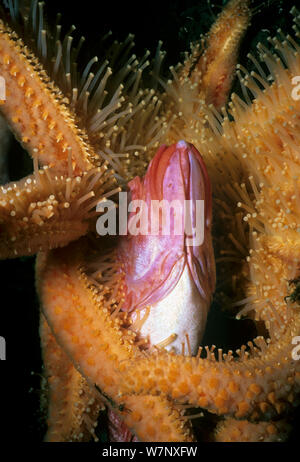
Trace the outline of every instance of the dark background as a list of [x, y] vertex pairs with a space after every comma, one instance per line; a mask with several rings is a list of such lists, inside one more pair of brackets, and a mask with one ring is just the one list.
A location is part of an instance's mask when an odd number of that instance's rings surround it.
[[[7, 344], [7, 360], [0, 363], [1, 392], [1, 420], [6, 432], [17, 439], [36, 443], [42, 440], [45, 427], [39, 411], [39, 389], [41, 366], [38, 332], [39, 308], [34, 286], [34, 257], [30, 257], [0, 262], [1, 299], [0, 300], [1, 312], [0, 335], [5, 337]], [[45, 1], [49, 23], [54, 22], [57, 11], [62, 13], [62, 22], [67, 30], [71, 24], [76, 25], [78, 36], [82, 35], [86, 36], [86, 44], [81, 56], [83, 65], [88, 59], [96, 54], [100, 37], [111, 29], [117, 39], [124, 40], [130, 31], [136, 35], [135, 53], [139, 56], [148, 48], [154, 52], [159, 39], [163, 40], [163, 49], [167, 50], [167, 65], [176, 64], [182, 57], [182, 53], [189, 49], [189, 42], [197, 39], [201, 33], [206, 33], [225, 2], [218, 0], [211, 6], [205, 1], [154, 0], [150, 2], [114, 1], [95, 1], [87, 0], [79, 3], [55, 0]], [[253, 49], [258, 41], [265, 41], [269, 34], [274, 35], [278, 27], [291, 32], [291, 20], [289, 11], [296, 1], [260, 2], [253, 3], [255, 8], [261, 6], [261, 11], [256, 13], [241, 48], [240, 61], [249, 68], [246, 54]], [[219, 314], [219, 306], [215, 303], [210, 315], [207, 334], [203, 342], [227, 348], [237, 348], [244, 341], [256, 334], [250, 329], [240, 328], [247, 324], [247, 320], [238, 322]], [[18, 144], [12, 140], [9, 167], [11, 180], [16, 180], [32, 171], [32, 165]], [[298, 414], [291, 441], [295, 441], [300, 428]], [[238, 335], [246, 330], [247, 334]]]

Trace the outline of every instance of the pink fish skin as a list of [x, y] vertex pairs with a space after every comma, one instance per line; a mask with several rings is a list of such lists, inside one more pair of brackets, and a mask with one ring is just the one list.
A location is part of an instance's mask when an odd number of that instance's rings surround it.
[[[215, 266], [211, 235], [212, 217], [212, 194], [210, 180], [203, 160], [200, 154], [193, 145], [184, 141], [180, 141], [168, 147], [165, 145], [161, 146], [152, 160], [144, 177], [136, 177], [128, 184], [131, 201], [143, 200], [147, 207], [144, 217], [148, 217], [148, 223], [144, 227], [145, 235], [141, 234], [133, 235], [129, 233], [124, 237], [120, 238], [118, 256], [125, 274], [125, 301], [122, 309], [126, 311], [132, 311], [155, 305], [173, 291], [181, 277], [185, 268], [188, 267], [189, 273], [199, 293], [199, 298], [209, 306], [215, 285]], [[204, 211], [202, 218], [204, 235], [203, 242], [199, 245], [195, 239], [196, 244], [187, 245], [188, 236], [184, 228], [184, 218], [183, 205], [185, 201], [190, 201], [186, 213], [194, 229], [198, 218], [195, 201], [204, 201]], [[151, 201], [163, 201], [167, 201], [169, 205], [175, 200], [182, 204], [170, 216], [170, 223], [157, 219], [154, 224], [151, 212]], [[130, 212], [128, 222], [128, 230], [130, 230], [131, 222], [136, 219], [136, 213]], [[181, 221], [183, 230], [178, 234], [178, 225]], [[151, 226], [156, 225], [156, 234], [151, 233]]]

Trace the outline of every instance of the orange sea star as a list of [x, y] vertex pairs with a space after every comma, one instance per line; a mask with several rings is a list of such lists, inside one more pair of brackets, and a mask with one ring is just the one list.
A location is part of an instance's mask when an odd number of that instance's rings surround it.
[[[300, 362], [292, 358], [293, 338], [300, 334], [300, 316], [297, 302], [285, 298], [288, 294], [288, 280], [299, 278], [299, 173], [300, 167], [298, 141], [300, 111], [299, 100], [292, 98], [293, 76], [300, 74], [299, 46], [292, 37], [272, 39], [280, 58], [261, 45], [259, 51], [274, 82], [270, 85], [261, 66], [253, 56], [257, 71], [250, 76], [240, 65], [239, 73], [244, 100], [233, 94], [228, 111], [223, 108], [231, 83], [239, 42], [249, 23], [250, 11], [247, 1], [231, 0], [201, 46], [195, 46], [183, 65], [177, 69], [171, 68], [173, 81], [161, 82], [165, 92], [143, 89], [140, 82], [147, 55], [139, 61], [129, 57], [129, 66], [115, 69], [113, 78], [107, 63], [98, 74], [92, 74], [88, 64], [81, 82], [72, 65], [71, 40], [69, 35], [52, 50], [53, 44], [42, 24], [42, 13], [33, 25], [38, 40], [31, 51], [24, 45], [31, 33], [25, 22], [22, 41], [9, 27], [16, 27], [16, 21], [8, 19], [0, 23], [0, 69], [7, 82], [7, 102], [1, 107], [12, 128], [34, 158], [34, 174], [25, 180], [3, 187], [0, 196], [0, 248], [2, 258], [40, 252], [37, 265], [37, 286], [47, 324], [44, 318], [41, 325], [43, 353], [49, 379], [50, 403], [47, 440], [81, 440], [89, 437], [103, 402], [121, 415], [127, 425], [142, 441], [190, 441], [193, 437], [181, 403], [187, 403], [227, 417], [216, 429], [216, 440], [267, 440], [284, 438], [287, 428], [285, 424], [267, 421], [284, 415], [298, 403], [300, 387]], [[207, 357], [178, 355], [159, 350], [143, 353], [142, 344], [124, 312], [120, 312], [123, 294], [123, 281], [116, 264], [114, 250], [104, 253], [103, 249], [110, 241], [81, 237], [95, 227], [94, 200], [114, 193], [132, 176], [143, 173], [160, 142], [174, 143], [178, 139], [185, 139], [197, 146], [205, 160], [212, 180], [215, 203], [215, 229], [219, 227], [223, 233], [216, 233], [215, 252], [246, 296], [241, 314], [255, 312], [255, 321], [264, 321], [271, 340], [261, 336], [238, 350], [238, 358], [218, 350], [218, 362], [212, 348], [207, 350]], [[127, 44], [112, 47], [111, 53], [124, 53], [132, 41], [129, 37]], [[153, 69], [157, 79], [162, 55], [158, 50]], [[70, 374], [63, 380], [61, 368], [67, 368]], [[64, 246], [75, 240], [65, 248], [47, 251], [52, 248]], [[80, 405], [76, 412], [73, 404], [78, 401]], [[299, 26], [299, 17], [295, 11], [295, 21]], [[85, 417], [89, 406], [91, 418]], [[39, 171], [38, 163], [47, 166]]]

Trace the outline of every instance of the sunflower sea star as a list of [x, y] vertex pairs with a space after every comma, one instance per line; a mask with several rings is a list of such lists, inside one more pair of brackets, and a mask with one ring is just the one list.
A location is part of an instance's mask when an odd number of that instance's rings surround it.
[[[158, 48], [151, 75], [164, 89], [148, 88], [141, 75], [148, 64], [148, 53], [140, 60], [129, 56], [133, 37], [121, 44], [113, 44], [97, 71], [90, 72], [98, 59], [91, 59], [80, 77], [75, 64], [80, 45], [73, 47], [70, 33], [59, 40], [59, 26], [54, 32], [45, 26], [42, 3], [33, 2], [20, 8], [10, 1], [10, 13], [4, 10], [0, 26], [0, 73], [6, 80], [7, 98], [1, 109], [15, 134], [34, 159], [34, 172], [32, 176], [0, 188], [0, 253], [2, 258], [39, 253], [37, 261], [37, 287], [42, 306], [41, 337], [49, 395], [48, 430], [47, 441], [86, 440], [93, 434], [99, 410], [105, 405], [118, 414], [140, 441], [192, 441], [193, 434], [183, 406], [187, 403], [223, 417], [214, 432], [217, 441], [267, 441], [284, 439], [289, 427], [282, 419], [299, 403], [300, 379], [300, 362], [292, 358], [293, 338], [300, 335], [300, 316], [297, 301], [290, 297], [288, 281], [299, 278], [300, 159], [298, 146], [300, 110], [299, 99], [293, 99], [293, 77], [300, 75], [299, 16], [294, 8], [296, 38], [279, 36], [271, 40], [272, 51], [260, 44], [258, 49], [263, 65], [250, 54], [257, 70], [250, 75], [241, 65], [238, 70], [243, 100], [233, 93], [228, 109], [224, 108], [233, 78], [239, 43], [249, 23], [251, 14], [248, 1], [231, 0], [220, 15], [206, 38], [187, 55], [184, 64], [170, 70], [173, 78], [165, 83], [159, 71], [163, 55]], [[263, 334], [233, 353], [220, 350], [215, 358], [214, 347], [206, 348], [206, 358], [200, 347], [196, 356], [169, 352], [161, 348], [145, 349], [145, 340], [138, 335], [144, 319], [132, 320], [122, 308], [124, 301], [124, 279], [117, 259], [115, 240], [95, 237], [95, 201], [114, 194], [136, 175], [142, 176], [160, 143], [173, 144], [182, 138], [196, 146], [206, 163], [213, 189], [216, 266], [223, 265], [246, 297], [235, 306], [242, 306], [238, 316], [251, 313], [259, 328], [264, 324]]]

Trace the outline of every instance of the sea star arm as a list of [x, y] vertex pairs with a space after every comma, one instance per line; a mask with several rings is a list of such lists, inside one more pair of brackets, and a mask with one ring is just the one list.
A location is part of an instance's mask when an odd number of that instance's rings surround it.
[[93, 435], [95, 441], [97, 441], [95, 430], [100, 409], [104, 407], [101, 399], [96, 390], [89, 386], [85, 379], [74, 367], [72, 363], [64, 351], [58, 345], [43, 315], [41, 314], [40, 331], [44, 368], [44, 376], [47, 381], [47, 388], [48, 411], [47, 424], [48, 428], [45, 437], [45, 441], [49, 442], [53, 441], [57, 442], [62, 441], [89, 441]]
[[202, 38], [201, 45], [197, 44], [193, 46], [184, 63], [176, 68], [170, 67], [174, 79], [164, 84], [167, 97], [166, 101], [167, 115], [178, 114], [168, 132], [167, 143], [172, 144], [179, 139], [185, 139], [192, 143], [202, 152], [201, 148], [212, 136], [213, 140], [217, 130], [210, 131], [207, 124], [215, 116], [216, 110], [220, 111], [226, 104], [234, 77], [239, 47], [250, 21], [252, 13], [247, 0], [230, 0], [217, 18], [206, 37]]
[[197, 63], [191, 74], [191, 82], [197, 81], [200, 75], [202, 76], [198, 89], [199, 93], [205, 95], [205, 100], [207, 104], [213, 104], [219, 111], [226, 103], [231, 86], [235, 73], [235, 68], [238, 56], [239, 47], [242, 39], [249, 25], [251, 16], [251, 11], [249, 7], [250, 1], [231, 0], [223, 10], [211, 28], [208, 35], [206, 48]]
[[189, 442], [194, 441], [192, 434], [192, 430], [187, 416], [185, 417], [182, 409], [171, 400], [166, 397], [154, 396], [149, 395], [141, 396], [130, 395], [122, 397], [124, 403], [125, 411], [120, 412], [120, 416], [125, 426], [138, 436], [139, 441], [152, 442]]
[[69, 147], [72, 151], [72, 158], [76, 172], [86, 171], [95, 166], [94, 158], [96, 157], [95, 153], [88, 143], [87, 135], [79, 128], [63, 94], [50, 79], [36, 57], [10, 27], [1, 20], [0, 25], [0, 62], [1, 74], [5, 80], [6, 90], [6, 100], [2, 107], [2, 111], [8, 120], [17, 137], [32, 156], [36, 148], [39, 161], [44, 164], [53, 165], [57, 168], [58, 172], [66, 173], [68, 164]]
[[0, 187], [0, 258], [9, 258], [34, 254], [40, 251], [63, 246], [87, 233], [90, 228], [95, 221], [95, 206], [100, 200], [105, 198], [105, 193], [111, 187], [111, 194], [118, 192], [111, 175], [104, 164], [102, 167], [94, 168], [87, 172], [83, 172], [75, 176], [71, 169], [68, 176], [58, 175], [56, 170], [46, 167], [40, 170], [36, 168], [35, 173], [17, 182], [12, 182]]
[[289, 424], [284, 420], [253, 423], [248, 421], [242, 420], [239, 421], [231, 418], [229, 418], [220, 422], [215, 429], [215, 441], [220, 442], [278, 442], [285, 441], [291, 429]]
[[213, 355], [208, 350], [208, 359], [192, 358], [161, 353], [144, 360], [136, 360], [134, 366], [134, 375], [131, 367], [125, 364], [122, 366], [123, 374], [123, 383], [126, 384], [124, 392], [156, 393], [160, 390], [167, 390], [170, 397], [208, 409], [219, 414], [226, 414], [241, 418], [269, 418], [289, 409], [300, 389], [300, 363], [292, 359], [292, 340], [300, 331], [300, 316], [298, 312], [291, 318], [291, 322], [280, 340], [271, 341], [268, 346], [262, 338], [256, 339], [256, 343], [261, 349], [260, 353], [251, 358], [243, 354], [241, 360], [229, 360], [233, 357], [223, 360], [220, 354], [218, 363]]

